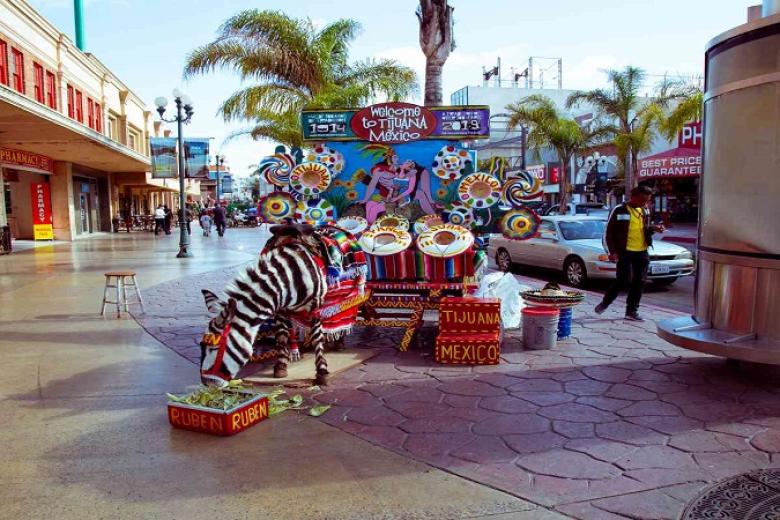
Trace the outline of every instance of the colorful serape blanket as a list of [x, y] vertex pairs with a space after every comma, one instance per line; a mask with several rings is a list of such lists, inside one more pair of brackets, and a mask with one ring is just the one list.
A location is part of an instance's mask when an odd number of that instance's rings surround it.
[[333, 285], [342, 281], [361, 277], [365, 279], [368, 273], [366, 257], [354, 236], [332, 225], [327, 225], [317, 229], [317, 233], [324, 247], [326, 258], [326, 275], [329, 288]]
[[468, 250], [461, 254], [447, 258], [438, 258], [427, 255], [418, 250], [411, 248], [393, 255], [381, 256], [366, 254], [368, 265], [368, 279], [374, 281], [405, 281], [460, 282], [465, 278], [478, 276], [487, 264], [487, 257], [484, 251]]

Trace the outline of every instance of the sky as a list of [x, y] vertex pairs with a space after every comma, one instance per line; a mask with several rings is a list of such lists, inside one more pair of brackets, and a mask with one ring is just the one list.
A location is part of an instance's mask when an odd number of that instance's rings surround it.
[[[746, 21], [747, 6], [760, 0], [544, 0], [449, 0], [454, 7], [456, 48], [444, 67], [443, 79], [445, 103], [452, 92], [468, 85], [481, 85], [482, 66], [490, 68], [501, 58], [504, 79], [509, 79], [511, 67], [525, 68], [531, 55], [563, 58], [563, 88], [588, 89], [604, 85], [604, 70], [632, 65], [645, 69], [653, 81], [665, 75], [700, 75], [703, 71], [703, 51], [707, 42], [716, 35]], [[393, 58], [417, 71], [421, 92], [424, 79], [424, 57], [418, 46], [417, 0], [290, 0], [286, 2], [258, 0], [85, 0], [86, 50], [94, 54], [151, 107], [156, 96], [170, 97], [172, 89], [179, 87], [193, 98], [196, 113], [190, 125], [185, 128], [185, 136], [214, 138], [213, 149], [224, 155], [234, 174], [244, 177], [275, 145], [242, 137], [226, 142], [227, 135], [246, 126], [238, 122], [225, 123], [216, 113], [220, 103], [242, 85], [236, 76], [228, 71], [183, 80], [182, 71], [186, 56], [194, 48], [212, 41], [221, 22], [244, 9], [282, 9], [293, 17], [309, 17], [318, 27], [338, 18], [356, 19], [364, 29], [351, 48], [352, 58]], [[73, 0], [28, 0], [39, 12], [74, 40]]]

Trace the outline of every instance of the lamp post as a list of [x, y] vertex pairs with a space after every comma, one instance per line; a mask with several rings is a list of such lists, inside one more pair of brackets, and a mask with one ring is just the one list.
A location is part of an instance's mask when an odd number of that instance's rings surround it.
[[176, 258], [184, 258], [193, 256], [191, 251], [189, 250], [190, 242], [186, 227], [186, 220], [185, 209], [186, 205], [185, 182], [185, 154], [183, 136], [183, 125], [190, 122], [194, 111], [191, 99], [185, 94], [178, 89], [174, 89], [172, 93], [176, 107], [176, 115], [168, 120], [164, 116], [168, 102], [165, 97], [159, 97], [155, 99], [155, 104], [161, 120], [169, 123], [176, 122], [178, 134], [178, 162], [180, 195], [179, 199], [180, 205], [179, 225], [180, 229], [180, 236], [179, 251]]
[[221, 177], [220, 166], [224, 165], [225, 156], [223, 155], [215, 154], [216, 172], [216, 204], [219, 205], [221, 196], [220, 190], [221, 182]]

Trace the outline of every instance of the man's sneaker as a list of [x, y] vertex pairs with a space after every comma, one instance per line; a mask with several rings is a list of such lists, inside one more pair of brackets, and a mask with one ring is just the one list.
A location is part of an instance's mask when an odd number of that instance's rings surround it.
[[604, 313], [607, 308], [607, 306], [602, 303], [599, 303], [594, 309], [595, 313], [598, 315], [600, 315]]
[[630, 312], [625, 314], [625, 319], [631, 321], [644, 322], [645, 320], [637, 313], [639, 312], [633, 311], [635, 312]]

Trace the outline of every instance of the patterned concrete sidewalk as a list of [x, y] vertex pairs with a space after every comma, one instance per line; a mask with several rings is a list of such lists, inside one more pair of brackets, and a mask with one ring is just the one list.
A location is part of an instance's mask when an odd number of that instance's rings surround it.
[[[436, 365], [432, 359], [433, 328], [422, 331], [417, 350], [399, 354], [395, 349], [401, 334], [391, 329], [360, 329], [347, 340], [352, 348], [375, 348], [381, 352], [364, 365], [338, 376], [327, 389], [312, 398], [334, 406], [319, 420], [391, 450], [520, 497], [578, 519], [678, 518], [686, 503], [710, 483], [746, 471], [780, 465], [780, 371], [769, 367], [731, 366], [726, 361], [678, 349], [655, 336], [655, 321], [678, 314], [655, 308], [643, 308], [647, 323], [623, 322], [619, 302], [599, 318], [591, 313], [598, 297], [591, 295], [575, 313], [572, 338], [547, 351], [523, 351], [520, 333], [510, 330], [505, 336], [500, 366], [473, 367]], [[150, 313], [136, 319], [159, 340], [190, 360], [197, 361], [197, 344], [206, 322], [200, 287], [221, 288], [236, 270], [228, 269], [160, 285], [147, 292]], [[521, 283], [538, 284], [535, 280], [521, 278]]]

